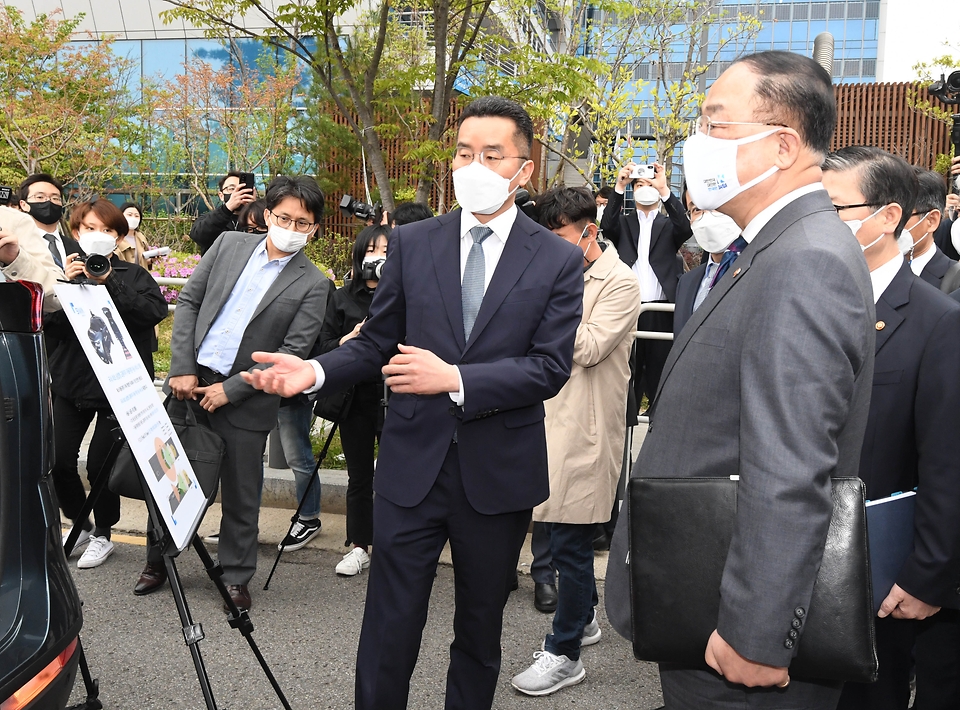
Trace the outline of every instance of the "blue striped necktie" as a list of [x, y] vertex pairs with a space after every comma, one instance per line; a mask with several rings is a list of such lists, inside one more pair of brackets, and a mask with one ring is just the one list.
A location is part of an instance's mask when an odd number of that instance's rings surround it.
[[485, 271], [485, 263], [482, 242], [493, 233], [491, 229], [483, 225], [478, 225], [469, 230], [474, 242], [468, 255], [461, 285], [462, 312], [465, 341], [469, 341], [470, 336], [480, 308], [484, 293]]
[[715, 284], [716, 285], [742, 251], [748, 245], [743, 237], [739, 236], [728, 248], [723, 254], [715, 275], [710, 285], [711, 290]]

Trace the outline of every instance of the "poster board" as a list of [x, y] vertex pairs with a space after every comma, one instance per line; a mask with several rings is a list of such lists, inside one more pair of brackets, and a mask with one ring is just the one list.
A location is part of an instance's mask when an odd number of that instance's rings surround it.
[[182, 551], [191, 541], [206, 509], [206, 499], [157, 391], [105, 286], [58, 283], [55, 288], [66, 315], [120, 425], [137, 463], [149, 486], [150, 492], [178, 550]]

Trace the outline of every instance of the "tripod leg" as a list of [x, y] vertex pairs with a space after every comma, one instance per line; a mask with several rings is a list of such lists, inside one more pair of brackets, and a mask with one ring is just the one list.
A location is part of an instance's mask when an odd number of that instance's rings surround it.
[[[115, 438], [107, 456], [96, 475], [91, 481], [91, 489], [76, 519], [82, 521], [87, 520], [109, 479], [109, 470], [112, 466], [119, 448], [124, 440], [119, 428], [114, 428]], [[80, 535], [81, 525], [74, 525], [64, 544], [64, 554], [68, 559], [73, 550]]]
[[195, 534], [192, 543], [207, 573], [217, 588], [229, 610], [228, 622], [231, 627], [238, 629], [246, 640], [281, 703], [286, 710], [292, 710], [282, 690], [252, 636], [253, 626], [247, 610], [240, 610], [230, 596], [222, 580], [222, 568], [211, 557], [199, 536]]
[[86, 659], [81, 640], [78, 638], [79, 667], [87, 695], [85, 701], [74, 706], [70, 706], [67, 710], [102, 710], [103, 704], [98, 700], [99, 692], [99, 683], [97, 679], [92, 678]]

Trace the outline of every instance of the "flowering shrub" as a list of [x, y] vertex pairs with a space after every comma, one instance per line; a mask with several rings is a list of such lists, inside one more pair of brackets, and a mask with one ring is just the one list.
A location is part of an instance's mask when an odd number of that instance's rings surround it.
[[[154, 262], [151, 273], [157, 277], [176, 278], [187, 278], [192, 275], [200, 259], [200, 254], [189, 254], [181, 252], [172, 252], [165, 257], [159, 257]], [[160, 289], [168, 303], [176, 303], [181, 286], [160, 285]]]

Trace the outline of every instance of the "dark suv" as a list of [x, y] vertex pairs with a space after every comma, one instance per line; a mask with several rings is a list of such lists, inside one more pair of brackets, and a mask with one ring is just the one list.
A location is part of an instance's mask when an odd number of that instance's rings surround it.
[[63, 554], [59, 513], [50, 475], [53, 458], [52, 410], [44, 342], [41, 330], [42, 291], [39, 285], [27, 282], [0, 282], [0, 398], [3, 404], [3, 418], [0, 422], [0, 710], [43, 710], [64, 708], [73, 687], [78, 663], [78, 637], [82, 624], [80, 601]]

